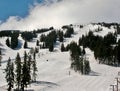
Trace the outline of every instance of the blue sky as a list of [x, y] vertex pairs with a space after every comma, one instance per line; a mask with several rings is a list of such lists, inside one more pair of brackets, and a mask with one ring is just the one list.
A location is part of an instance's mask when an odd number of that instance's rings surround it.
[[29, 6], [34, 4], [34, 1], [40, 2], [44, 0], [0, 0], [0, 20], [4, 21], [10, 16], [16, 16], [25, 17], [29, 12]]

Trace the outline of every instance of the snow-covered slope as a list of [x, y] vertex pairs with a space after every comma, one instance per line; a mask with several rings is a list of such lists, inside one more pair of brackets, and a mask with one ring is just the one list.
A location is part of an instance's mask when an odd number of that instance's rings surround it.
[[[86, 53], [86, 58], [90, 61], [91, 71], [90, 75], [82, 75], [79, 73], [74, 72], [70, 67], [71, 62], [70, 61], [70, 57], [69, 52], [60, 52], [60, 44], [59, 41], [57, 46], [56, 44], [55, 51], [53, 52], [49, 52], [48, 49], [41, 49], [37, 55], [37, 62], [38, 72], [37, 81], [36, 83], [32, 83], [27, 89], [34, 89], [34, 91], [112, 91], [112, 89], [110, 87], [111, 84], [114, 84], [114, 78], [118, 76], [118, 73], [120, 69], [119, 67], [113, 67], [106, 65], [102, 64], [98, 64], [94, 57], [94, 53], [88, 48], [85, 49], [87, 54]], [[6, 38], [1, 38], [0, 41], [2, 45], [0, 47], [4, 49], [4, 53], [2, 61], [2, 65], [0, 68], [0, 91], [6, 91], [6, 84], [4, 71], [8, 57], [11, 57], [11, 59], [14, 59], [18, 51], [22, 57], [24, 52], [25, 51], [22, 46], [22, 45], [24, 42], [22, 38], [20, 36], [19, 38], [19, 45], [18, 49], [14, 50], [11, 49], [6, 46], [5, 43]], [[79, 37], [81, 37], [83, 33], [85, 36], [89, 31], [90, 30], [94, 31], [99, 26], [90, 24], [89, 25], [85, 25], [84, 27], [80, 29], [79, 26], [74, 26], [75, 34], [73, 34], [71, 38], [66, 38], [64, 41], [65, 45], [66, 45], [72, 41], [74, 41], [78, 42]], [[103, 27], [103, 31], [99, 32], [94, 32], [94, 34], [103, 36], [107, 34], [109, 32], [114, 32], [114, 28], [110, 29]], [[37, 39], [34, 39], [33, 42], [28, 43], [29, 48], [30, 47], [34, 47]], [[26, 51], [29, 51], [29, 49], [26, 49]]]

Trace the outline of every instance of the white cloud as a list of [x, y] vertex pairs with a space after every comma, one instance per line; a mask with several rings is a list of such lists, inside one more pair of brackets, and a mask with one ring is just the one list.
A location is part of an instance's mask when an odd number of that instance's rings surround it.
[[50, 0], [55, 3], [52, 3], [48, 2], [49, 0], [46, 0], [46, 4], [40, 4], [36, 3], [35, 6], [36, 7], [31, 7], [29, 11], [29, 15], [27, 17], [23, 18], [22, 18], [15, 16], [10, 16], [8, 20], [7, 18], [7, 21], [1, 24], [0, 25], [0, 30], [11, 29], [29, 30], [39, 28], [54, 26], [55, 27], [60, 26], [66, 24], [80, 23], [97, 22], [119, 22], [120, 16], [120, 10], [119, 12], [120, 6], [120, 0], [61, 0], [60, 2], [56, 2], [57, 0]]

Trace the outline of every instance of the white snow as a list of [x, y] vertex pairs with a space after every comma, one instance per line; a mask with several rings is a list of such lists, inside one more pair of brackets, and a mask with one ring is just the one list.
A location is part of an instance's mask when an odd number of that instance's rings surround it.
[[[60, 45], [59, 41], [57, 46], [56, 44], [55, 51], [53, 52], [49, 52], [48, 49], [40, 49], [39, 53], [37, 55], [37, 63], [38, 71], [37, 82], [35, 83], [31, 83], [31, 85], [26, 89], [30, 89], [36, 91], [112, 91], [112, 89], [110, 86], [110, 85], [115, 83], [114, 82], [115, 77], [118, 77], [118, 73], [120, 70], [120, 68], [118, 67], [114, 67], [102, 64], [98, 64], [94, 57], [94, 53], [88, 48], [85, 49], [87, 54], [86, 53], [86, 58], [90, 61], [91, 71], [90, 75], [82, 75], [79, 73], [74, 72], [74, 70], [70, 69], [70, 64], [71, 64], [69, 52], [60, 52]], [[20, 36], [19, 39], [20, 44], [19, 46], [18, 49], [14, 50], [11, 49], [6, 46], [5, 43], [6, 38], [1, 38], [0, 41], [2, 45], [0, 47], [4, 49], [2, 62], [2, 66], [0, 68], [0, 91], [7, 91], [6, 88], [6, 83], [7, 85], [5, 78], [5, 73], [3, 73], [6, 66], [7, 60], [10, 56], [12, 60], [13, 59], [16, 57], [17, 52], [19, 52], [21, 57], [22, 57], [25, 50], [24, 51], [23, 46], [20, 46], [21, 45], [25, 42], [24, 41]], [[64, 42], [65, 46], [66, 45], [72, 41], [74, 41], [78, 42], [79, 37], [81, 37], [83, 33], [85, 36], [89, 31], [90, 30], [94, 31], [98, 26], [96, 25], [94, 26], [91, 24], [88, 25], [85, 25], [84, 28], [80, 29], [80, 28], [76, 26], [77, 27], [74, 26], [75, 31], [75, 35], [74, 33], [71, 38], [66, 38]], [[99, 32], [98, 33], [94, 32], [95, 35], [99, 35], [103, 36], [107, 34], [109, 32], [114, 32], [114, 29], [110, 29], [103, 27], [103, 31]], [[37, 38], [32, 41], [34, 42], [29, 42], [28, 45], [30, 47], [35, 47]], [[26, 49], [26, 51], [29, 51], [29, 49]], [[69, 74], [70, 72], [70, 76]]]

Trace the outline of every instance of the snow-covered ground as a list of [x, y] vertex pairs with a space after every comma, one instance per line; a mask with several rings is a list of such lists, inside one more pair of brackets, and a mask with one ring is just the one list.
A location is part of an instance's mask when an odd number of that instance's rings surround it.
[[[37, 81], [36, 83], [32, 83], [27, 89], [30, 89], [36, 91], [112, 91], [112, 89], [110, 86], [110, 85], [115, 83], [114, 82], [115, 77], [118, 77], [118, 73], [120, 70], [120, 68], [118, 67], [114, 67], [102, 64], [98, 64], [94, 57], [94, 53], [88, 48], [84, 49], [86, 50], [86, 58], [90, 61], [91, 71], [90, 75], [82, 75], [79, 73], [74, 72], [74, 70], [70, 69], [70, 63], [71, 65], [69, 52], [60, 52], [60, 44], [59, 42], [57, 46], [56, 44], [55, 51], [53, 52], [49, 52], [48, 49], [41, 49], [37, 57], [37, 64], [38, 70], [37, 77]], [[24, 52], [25, 51], [22, 46], [22, 45], [24, 42], [22, 38], [20, 36], [19, 38], [19, 48], [15, 50], [13, 50], [9, 48], [5, 45], [5, 42], [6, 38], [1, 38], [0, 41], [2, 45], [0, 47], [4, 49], [2, 62], [2, 66], [0, 68], [0, 91], [8, 91], [6, 90], [6, 86], [5, 75], [4, 70], [6, 66], [6, 62], [9, 57], [11, 57], [11, 59], [13, 59], [17, 56], [16, 55], [18, 51], [22, 57]], [[78, 42], [79, 37], [81, 37], [83, 33], [85, 35], [90, 31], [88, 30], [93, 30], [99, 27], [97, 25], [93, 26], [94, 25], [90, 24], [85, 26], [81, 30], [79, 27], [75, 26], [74, 27], [75, 31], [75, 35], [74, 33], [71, 38], [66, 38], [64, 42], [65, 44], [66, 45], [72, 41], [74, 41]], [[110, 29], [103, 27], [103, 31], [93, 33], [95, 34], [103, 36], [107, 34], [109, 32], [114, 32], [114, 29]], [[28, 43], [28, 46], [31, 47], [35, 47], [36, 42], [34, 42], [38, 39], [34, 39], [33, 42]], [[29, 49], [26, 49], [26, 51], [29, 51]], [[69, 74], [70, 72], [70, 76]]]

